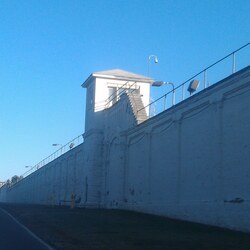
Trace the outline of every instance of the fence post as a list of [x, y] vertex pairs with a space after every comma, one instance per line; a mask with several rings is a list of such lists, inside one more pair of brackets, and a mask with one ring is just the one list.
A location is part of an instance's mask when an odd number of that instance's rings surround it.
[[164, 96], [164, 112], [166, 109], [166, 93]]
[[185, 88], [185, 84], [183, 84], [182, 87], [182, 101], [183, 101], [185, 97], [184, 94], [185, 89], [183, 88]]
[[204, 71], [204, 90], [206, 87], [206, 68]]
[[232, 69], [232, 73], [235, 73], [235, 53], [234, 51], [232, 55], [233, 57]]

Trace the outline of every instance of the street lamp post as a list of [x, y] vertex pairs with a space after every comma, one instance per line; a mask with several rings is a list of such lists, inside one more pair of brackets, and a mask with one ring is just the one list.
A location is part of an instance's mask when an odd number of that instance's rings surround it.
[[158, 63], [158, 59], [156, 55], [150, 55], [148, 58], [148, 78], [150, 75], [150, 62], [152, 58], [154, 58], [154, 62], [157, 63]]

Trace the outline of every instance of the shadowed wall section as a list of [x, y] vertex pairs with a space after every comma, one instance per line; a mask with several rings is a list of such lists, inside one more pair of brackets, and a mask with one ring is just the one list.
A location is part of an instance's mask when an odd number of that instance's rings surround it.
[[[249, 166], [250, 160], [250, 142], [249, 138], [250, 124], [250, 69], [249, 67], [229, 77], [200, 93], [180, 103], [174, 107], [147, 121], [122, 133], [120, 137], [123, 142], [124, 156], [123, 168], [115, 176], [125, 176], [121, 179], [124, 188], [123, 192], [124, 196], [115, 202], [116, 196], [109, 193], [109, 200], [114, 201], [105, 205], [115, 204], [122, 208], [157, 214], [166, 216], [236, 229], [250, 231], [250, 170]], [[109, 162], [117, 162], [117, 152], [109, 155]], [[119, 188], [113, 184], [117, 181], [113, 177], [107, 180], [114, 189]], [[109, 120], [111, 125], [113, 120]], [[121, 168], [117, 167], [116, 171]]]

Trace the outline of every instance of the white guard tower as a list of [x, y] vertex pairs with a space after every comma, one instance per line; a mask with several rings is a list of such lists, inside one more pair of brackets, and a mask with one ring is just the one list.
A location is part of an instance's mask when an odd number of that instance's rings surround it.
[[[135, 118], [137, 125], [147, 119], [149, 114], [149, 108], [144, 109], [142, 108], [149, 104], [150, 96], [150, 85], [153, 81], [151, 78], [118, 69], [92, 73], [81, 86], [87, 89], [86, 100], [85, 131], [84, 138], [85, 142], [85, 146], [84, 150], [85, 154], [84, 159], [84, 164], [86, 167], [85, 184], [88, 191], [86, 201], [86, 205], [100, 206], [102, 200], [103, 180], [102, 161], [104, 152], [103, 147], [103, 142], [105, 135], [105, 110], [110, 108], [117, 104], [124, 93], [128, 96]], [[140, 112], [136, 112], [141, 109], [142, 109]]]
[[[119, 100], [120, 96], [124, 93], [140, 94], [141, 99], [144, 107], [148, 105], [150, 100], [150, 85], [153, 81], [152, 79], [144, 76], [118, 69], [92, 73], [82, 85], [82, 87], [87, 88], [86, 107], [85, 127], [85, 131], [88, 132], [92, 129], [99, 129], [103, 128], [103, 121], [98, 113], [103, 110], [110, 107]], [[149, 108], [145, 109], [147, 116], [149, 113]]]

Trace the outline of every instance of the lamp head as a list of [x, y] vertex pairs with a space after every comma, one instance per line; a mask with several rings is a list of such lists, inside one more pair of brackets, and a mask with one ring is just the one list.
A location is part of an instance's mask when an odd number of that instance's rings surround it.
[[148, 59], [149, 59], [150, 62], [151, 58], [154, 58], [154, 62], [157, 63], [158, 63], [158, 59], [156, 55], [150, 55]]
[[165, 82], [163, 81], [156, 81], [152, 83], [152, 87], [153, 86], [159, 87], [165, 84]]
[[189, 85], [188, 90], [190, 93], [191, 94], [196, 91], [199, 87], [200, 81], [195, 79], [191, 81]]

